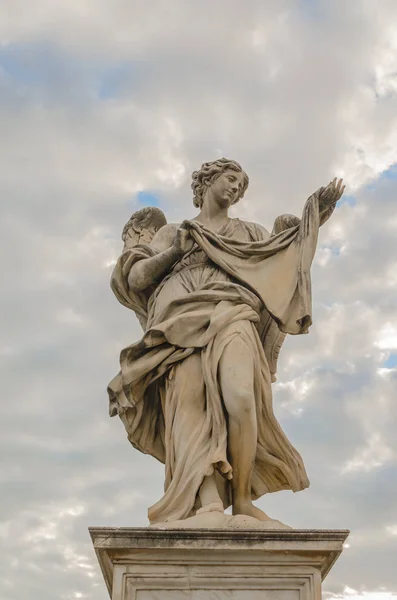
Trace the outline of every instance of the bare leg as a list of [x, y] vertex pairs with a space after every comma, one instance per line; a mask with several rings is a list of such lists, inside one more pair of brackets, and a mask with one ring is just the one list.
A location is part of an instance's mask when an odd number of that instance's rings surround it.
[[250, 349], [240, 336], [236, 336], [225, 349], [219, 365], [219, 376], [223, 399], [228, 416], [228, 451], [233, 471], [232, 487], [233, 499], [233, 514], [242, 514], [252, 516], [261, 520], [266, 520], [270, 518], [262, 511], [251, 503], [251, 478], [257, 447], [257, 427], [254, 391], [254, 360]]
[[215, 511], [224, 513], [223, 503], [219, 495], [217, 487], [215, 478], [215, 474], [205, 477], [200, 487], [199, 494], [200, 500], [203, 507], [197, 511], [197, 515], [205, 512], [211, 512]]

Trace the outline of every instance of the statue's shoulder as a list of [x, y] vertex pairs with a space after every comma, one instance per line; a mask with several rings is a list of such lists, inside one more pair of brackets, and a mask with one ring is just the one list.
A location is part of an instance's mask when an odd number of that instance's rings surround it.
[[160, 250], [166, 249], [172, 245], [175, 239], [176, 233], [180, 225], [179, 223], [167, 223], [160, 228], [155, 235], [152, 241], [151, 245]]
[[167, 223], [161, 227], [157, 233], [158, 234], [162, 233], [161, 234], [162, 236], [175, 235], [177, 230], [180, 226], [180, 224], [178, 223]]
[[260, 241], [269, 239], [271, 233], [267, 229], [258, 223], [245, 221], [239, 220], [248, 230], [252, 238], [256, 241]]

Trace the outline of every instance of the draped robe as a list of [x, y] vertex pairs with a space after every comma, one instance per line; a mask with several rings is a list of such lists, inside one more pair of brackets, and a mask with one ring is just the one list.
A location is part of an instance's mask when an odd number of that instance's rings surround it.
[[233, 218], [216, 234], [194, 220], [187, 223], [195, 243], [193, 249], [171, 269], [162, 281], [142, 292], [135, 292], [128, 287], [128, 275], [134, 262], [156, 255], [157, 251], [151, 244], [137, 246], [121, 254], [112, 276], [112, 289], [120, 302], [135, 311], [145, 331], [141, 340], [123, 349], [120, 358], [121, 371], [109, 384], [110, 414], [120, 416], [132, 445], [144, 453], [150, 454], [165, 464], [165, 495], [148, 511], [151, 523], [171, 521], [187, 518], [200, 506], [198, 492], [204, 477], [214, 474], [225, 508], [231, 504], [231, 483], [225, 478], [231, 471], [227, 450], [227, 416], [218, 379], [218, 366], [224, 350], [235, 336], [240, 336], [254, 359], [254, 388], [257, 424], [257, 448], [251, 483], [251, 495], [254, 500], [267, 493], [285, 489], [300, 491], [309, 485], [302, 458], [286, 437], [273, 413], [271, 388], [279, 346], [275, 341], [287, 333], [296, 334], [306, 333], [311, 323], [311, 299], [310, 268], [316, 247], [319, 227], [329, 216], [330, 210], [320, 212], [319, 194], [313, 194], [306, 203], [300, 223], [270, 237], [260, 226]]

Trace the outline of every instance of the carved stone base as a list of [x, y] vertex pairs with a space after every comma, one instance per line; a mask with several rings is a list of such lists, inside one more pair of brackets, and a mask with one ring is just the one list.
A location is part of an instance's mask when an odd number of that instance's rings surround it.
[[170, 522], [153, 524], [149, 527], [159, 529], [225, 529], [248, 529], [273, 530], [288, 529], [293, 530], [288, 525], [284, 524], [277, 520], [271, 519], [261, 521], [253, 517], [242, 515], [238, 515], [232, 516], [218, 511], [199, 513], [191, 517], [181, 520]]
[[321, 583], [340, 554], [349, 532], [345, 530], [254, 530], [196, 529], [161, 530], [152, 528], [90, 528], [90, 532], [111, 600], [321, 600]]

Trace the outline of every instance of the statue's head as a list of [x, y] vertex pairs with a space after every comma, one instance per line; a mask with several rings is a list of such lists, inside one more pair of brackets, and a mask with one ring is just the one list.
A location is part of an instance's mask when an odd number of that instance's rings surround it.
[[198, 208], [202, 207], [207, 190], [215, 184], [215, 187], [219, 188], [219, 193], [223, 193], [230, 198], [230, 205], [239, 201], [244, 195], [249, 183], [249, 178], [240, 165], [235, 161], [225, 158], [220, 159], [202, 164], [201, 169], [193, 172], [192, 177], [193, 181], [191, 186], [194, 194], [193, 201], [194, 206]]

